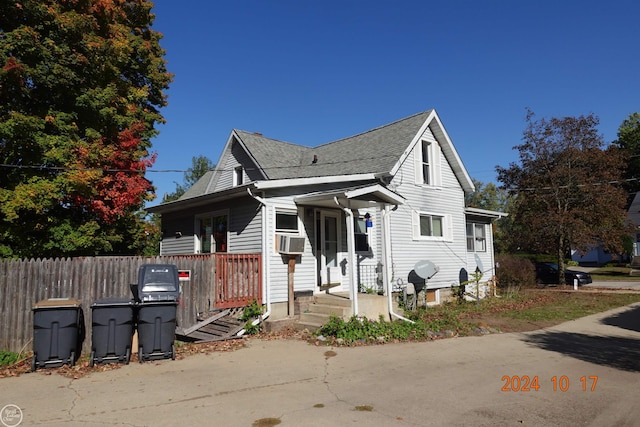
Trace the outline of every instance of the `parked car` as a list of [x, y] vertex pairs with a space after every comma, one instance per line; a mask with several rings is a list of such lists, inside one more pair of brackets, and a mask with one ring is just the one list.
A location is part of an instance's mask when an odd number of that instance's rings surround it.
[[[558, 284], [558, 280], [559, 276], [558, 271], [558, 265], [553, 263], [535, 263], [536, 279], [537, 283], [542, 284]], [[564, 269], [565, 283], [572, 286], [576, 278], [579, 286], [592, 283], [592, 279], [590, 274], [585, 272], [568, 269]]]

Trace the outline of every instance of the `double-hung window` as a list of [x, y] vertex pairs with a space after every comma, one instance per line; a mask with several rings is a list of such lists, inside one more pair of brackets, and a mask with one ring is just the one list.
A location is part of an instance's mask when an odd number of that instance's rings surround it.
[[442, 170], [441, 150], [439, 144], [432, 135], [426, 135], [425, 138], [420, 140], [416, 145], [414, 149], [415, 171], [415, 183], [423, 186], [438, 187], [442, 185], [441, 168]]
[[431, 177], [430, 154], [431, 147], [431, 143], [425, 140], [421, 140], [421, 159], [422, 179], [422, 183], [428, 185], [432, 183]]
[[486, 252], [486, 228], [485, 224], [475, 223], [468, 223], [466, 227], [467, 251]]

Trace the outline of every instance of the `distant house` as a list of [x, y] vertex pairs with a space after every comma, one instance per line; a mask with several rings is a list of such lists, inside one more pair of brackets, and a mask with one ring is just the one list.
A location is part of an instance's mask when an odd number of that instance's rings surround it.
[[472, 181], [435, 110], [429, 110], [365, 132], [312, 148], [268, 138], [261, 134], [235, 130], [231, 132], [214, 171], [208, 172], [178, 200], [151, 207], [149, 211], [161, 214], [163, 235], [160, 255], [224, 252], [231, 253], [261, 253], [265, 301], [274, 317], [287, 316], [290, 258], [295, 257], [294, 291], [314, 294], [326, 292], [347, 294], [357, 315], [359, 294], [365, 292], [389, 293], [409, 283], [426, 290], [427, 301], [436, 304], [449, 295], [451, 286], [460, 284], [479, 268], [487, 280], [494, 275], [492, 222], [503, 213], [465, 207], [465, 193], [474, 192]]
[[[600, 244], [594, 246], [583, 254], [576, 250], [571, 250], [572, 261], [576, 261], [581, 265], [595, 265], [599, 266], [615, 260], [622, 261], [626, 261], [627, 254], [612, 254], [605, 250], [603, 246]], [[640, 269], [640, 191], [633, 196], [633, 198], [627, 210], [627, 220], [634, 224], [636, 230], [631, 236], [633, 247], [631, 256], [634, 264], [633, 266], [635, 270]]]

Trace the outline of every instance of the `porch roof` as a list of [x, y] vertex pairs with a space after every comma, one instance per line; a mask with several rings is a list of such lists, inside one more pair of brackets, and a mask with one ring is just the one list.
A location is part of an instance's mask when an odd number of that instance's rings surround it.
[[465, 207], [465, 215], [470, 218], [483, 218], [489, 220], [499, 219], [508, 216], [508, 213], [477, 208], [469, 207]]
[[328, 207], [337, 207], [336, 201], [346, 204], [351, 208], [365, 208], [375, 204], [399, 205], [404, 203], [405, 199], [400, 195], [379, 184], [370, 184], [372, 185], [350, 187], [316, 192], [298, 196], [294, 198], [295, 204]]

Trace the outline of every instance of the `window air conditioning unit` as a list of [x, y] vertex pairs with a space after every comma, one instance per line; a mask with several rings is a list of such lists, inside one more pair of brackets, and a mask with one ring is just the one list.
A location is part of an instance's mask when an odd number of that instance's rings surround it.
[[277, 235], [278, 239], [278, 252], [282, 254], [287, 254], [294, 255], [303, 254], [304, 250], [305, 238], [279, 234]]

